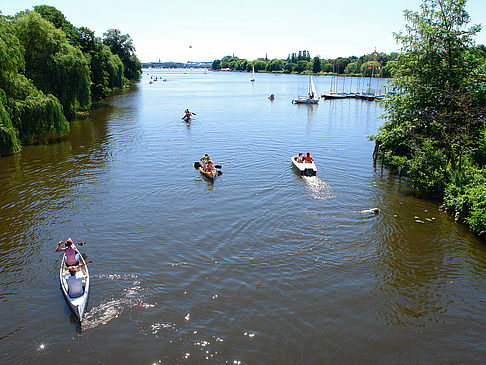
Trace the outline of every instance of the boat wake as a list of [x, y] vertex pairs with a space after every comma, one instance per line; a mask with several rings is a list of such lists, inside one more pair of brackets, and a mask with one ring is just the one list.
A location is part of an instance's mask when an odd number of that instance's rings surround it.
[[335, 196], [330, 185], [326, 182], [320, 179], [316, 176], [306, 177], [304, 176], [303, 178], [306, 183], [307, 187], [311, 194], [314, 199], [321, 200], [326, 200], [334, 198]]
[[115, 280], [122, 283], [128, 281], [132, 281], [128, 288], [122, 289], [123, 296], [120, 298], [116, 298], [100, 303], [98, 306], [90, 308], [85, 314], [82, 325], [83, 330], [95, 328], [101, 325], [103, 325], [116, 318], [124, 311], [137, 307], [147, 308], [154, 306], [149, 304], [144, 303], [140, 295], [142, 289], [136, 275], [103, 275], [91, 276], [91, 278], [101, 278], [104, 280]]

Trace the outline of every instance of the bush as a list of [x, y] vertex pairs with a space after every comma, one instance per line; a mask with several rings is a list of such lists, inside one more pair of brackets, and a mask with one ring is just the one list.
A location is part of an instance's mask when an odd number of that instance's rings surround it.
[[481, 236], [486, 235], [486, 180], [485, 173], [481, 170], [476, 169], [472, 167], [467, 167], [445, 190], [443, 207], [452, 213], [457, 221], [461, 221], [467, 224], [473, 232]]

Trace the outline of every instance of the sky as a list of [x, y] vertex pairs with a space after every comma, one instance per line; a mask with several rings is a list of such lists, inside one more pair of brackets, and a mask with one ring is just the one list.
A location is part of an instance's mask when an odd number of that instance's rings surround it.
[[[118, 29], [124, 34], [129, 34], [133, 40], [138, 58], [143, 62], [159, 61], [188, 62], [212, 61], [230, 55], [250, 60], [262, 57], [285, 59], [289, 54], [303, 50], [309, 51], [311, 57], [330, 58], [360, 56], [374, 51], [387, 53], [399, 51], [399, 45], [395, 41], [393, 34], [404, 30], [405, 20], [403, 14], [404, 9], [418, 11], [422, 0], [341, 0], [317, 0], [306, 2], [299, 0], [248, 0], [238, 1], [224, 0], [140, 0], [75, 0], [0, 0], [0, 10], [3, 15], [12, 15], [37, 5], [49, 5], [57, 7], [76, 28], [83, 26], [93, 30], [99, 38], [109, 29]], [[471, 18], [470, 25], [482, 23], [483, 29], [475, 39], [477, 44], [486, 44], [486, 0], [467, 0], [466, 8]]]

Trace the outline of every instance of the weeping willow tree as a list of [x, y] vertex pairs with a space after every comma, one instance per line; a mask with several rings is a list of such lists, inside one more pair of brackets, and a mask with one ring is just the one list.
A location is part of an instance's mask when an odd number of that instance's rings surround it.
[[113, 54], [108, 46], [104, 45], [101, 39], [95, 36], [95, 33], [87, 27], [81, 27], [77, 28], [73, 25], [65, 18], [64, 14], [54, 7], [45, 5], [34, 7], [35, 12], [39, 13], [44, 19], [52, 23], [58, 29], [62, 30], [66, 35], [68, 42], [82, 51], [88, 61], [90, 69], [91, 87], [91, 98], [94, 101], [107, 97], [114, 88], [120, 88], [128, 85], [128, 81], [124, 76], [124, 66], [118, 55]]
[[81, 51], [69, 44], [64, 32], [55, 28], [53, 24], [41, 17], [37, 12], [31, 11], [17, 14], [13, 24], [17, 36], [25, 50], [25, 76], [33, 81], [34, 85], [45, 93], [55, 95], [61, 103], [66, 117], [72, 117], [77, 110], [84, 110], [89, 108], [91, 104], [90, 89], [91, 80], [88, 61]]
[[16, 36], [12, 24], [5, 17], [0, 14], [0, 156], [10, 155], [19, 151], [21, 142], [31, 143], [59, 137], [67, 134], [69, 130], [69, 125], [63, 113], [62, 107], [57, 98], [52, 95], [46, 95], [35, 87], [33, 83], [22, 74], [25, 69], [24, 49]]

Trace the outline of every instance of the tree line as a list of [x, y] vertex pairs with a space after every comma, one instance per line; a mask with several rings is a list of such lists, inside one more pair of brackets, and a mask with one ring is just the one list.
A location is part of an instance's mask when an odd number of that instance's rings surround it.
[[391, 76], [390, 70], [391, 66], [390, 61], [394, 60], [398, 57], [398, 53], [393, 52], [389, 54], [373, 52], [362, 56], [341, 57], [334, 59], [321, 59], [318, 55], [312, 58], [307, 50], [303, 50], [296, 53], [289, 54], [286, 59], [275, 59], [261, 58], [251, 61], [233, 56], [226, 56], [221, 59], [214, 60], [211, 65], [211, 70], [215, 71], [225, 69], [232, 71], [242, 71], [251, 72], [253, 68], [258, 72], [304, 73], [310, 70], [315, 74], [323, 73], [328, 74], [333, 73], [338, 75], [359, 76], [371, 76], [372, 72], [374, 76], [387, 78]]
[[5, 16], [0, 13], [0, 157], [19, 152], [22, 144], [50, 141], [66, 135], [69, 131], [69, 119], [79, 112], [88, 110], [94, 101], [107, 97], [113, 89], [126, 87], [130, 81], [137, 80], [141, 74], [141, 64], [136, 56], [133, 42], [129, 35], [123, 35], [118, 29], [110, 29], [99, 39], [90, 28], [73, 26], [60, 11], [53, 7], [42, 5], [26, 11], [20, 12], [13, 16]]

